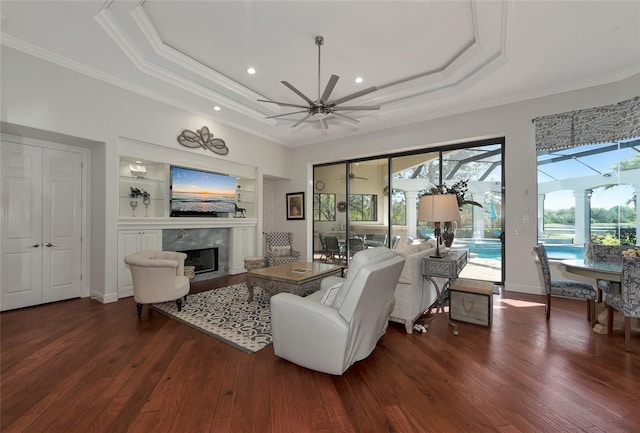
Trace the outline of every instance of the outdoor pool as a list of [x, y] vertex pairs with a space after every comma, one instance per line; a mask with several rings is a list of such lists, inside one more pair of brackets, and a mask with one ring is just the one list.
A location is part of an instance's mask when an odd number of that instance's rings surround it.
[[[467, 239], [461, 239], [455, 238], [455, 247], [467, 248], [471, 254], [477, 254], [478, 258], [493, 259], [500, 260], [501, 250], [501, 246], [500, 241], [488, 239], [479, 240]], [[580, 245], [562, 244], [545, 244], [549, 259], [584, 259], [584, 246]]]

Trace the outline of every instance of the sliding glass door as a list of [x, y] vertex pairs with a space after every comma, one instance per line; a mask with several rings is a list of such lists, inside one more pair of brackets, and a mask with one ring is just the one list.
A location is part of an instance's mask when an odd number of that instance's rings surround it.
[[469, 264], [462, 272], [461, 277], [498, 282], [504, 282], [503, 261], [504, 244], [502, 212], [503, 207], [502, 168], [502, 143], [497, 143], [451, 150], [442, 152], [442, 184], [449, 186], [455, 185], [465, 190], [465, 198], [467, 203], [461, 207], [462, 225], [456, 229], [454, 245], [463, 248], [469, 249], [471, 257]]
[[[314, 260], [347, 262], [359, 250], [373, 246], [384, 245], [392, 248], [399, 243], [421, 242], [435, 235], [429, 223], [418, 221], [418, 201], [423, 193], [441, 185], [461, 188], [467, 203], [461, 207], [461, 225], [456, 228], [452, 248], [466, 248], [470, 250], [470, 261], [461, 276], [468, 278], [486, 280], [500, 283], [504, 282], [503, 255], [504, 240], [502, 215], [504, 203], [502, 158], [504, 139], [496, 139], [375, 158], [356, 160], [314, 166]], [[322, 240], [326, 237], [337, 238], [341, 248], [340, 253], [327, 255]]]

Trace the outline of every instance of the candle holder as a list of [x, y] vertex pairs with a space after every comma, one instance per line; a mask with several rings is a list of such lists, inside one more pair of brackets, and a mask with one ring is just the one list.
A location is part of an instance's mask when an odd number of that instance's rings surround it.
[[138, 206], [138, 202], [134, 200], [130, 201], [130, 206], [132, 209], [132, 217], [135, 217], [135, 210]]

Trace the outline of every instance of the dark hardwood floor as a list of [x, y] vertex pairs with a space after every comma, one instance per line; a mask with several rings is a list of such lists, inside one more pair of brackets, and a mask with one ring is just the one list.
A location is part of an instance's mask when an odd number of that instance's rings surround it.
[[[428, 333], [407, 335], [401, 325], [393, 324], [370, 357], [353, 365], [341, 378], [306, 370], [274, 356], [271, 345], [251, 356], [146, 307], [140, 320], [132, 298], [105, 305], [89, 299], [79, 299], [1, 313], [1, 430], [6, 433], [145, 432], [199, 432], [313, 433], [356, 432], [627, 432], [640, 431], [640, 335], [632, 336], [632, 353], [625, 352], [622, 333], [609, 337], [591, 332], [583, 302], [555, 298], [550, 321], [545, 322], [543, 297], [511, 294], [495, 298], [493, 328], [462, 324], [457, 338], [447, 329], [446, 321], [437, 318]], [[193, 284], [193, 292], [244, 281], [243, 275]]]

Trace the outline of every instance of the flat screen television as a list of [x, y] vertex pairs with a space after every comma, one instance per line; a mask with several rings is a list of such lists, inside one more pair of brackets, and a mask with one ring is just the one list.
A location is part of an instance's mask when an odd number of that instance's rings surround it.
[[172, 217], [194, 216], [207, 217], [227, 217], [231, 214], [235, 214], [236, 178], [228, 175], [174, 166], [170, 166], [170, 173], [171, 182], [170, 191], [170, 205]]

